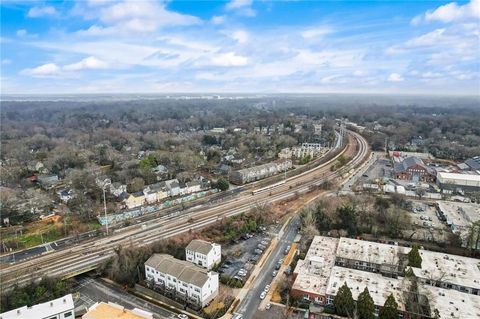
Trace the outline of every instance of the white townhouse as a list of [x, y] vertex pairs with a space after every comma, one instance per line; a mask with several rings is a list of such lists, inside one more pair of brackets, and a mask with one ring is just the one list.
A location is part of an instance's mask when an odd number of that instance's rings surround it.
[[198, 239], [193, 239], [188, 245], [185, 249], [186, 256], [186, 260], [204, 268], [209, 269], [220, 263], [221, 259], [221, 246], [217, 244]]
[[186, 261], [177, 259], [170, 255], [164, 254], [153, 254], [145, 263], [145, 272], [147, 280], [155, 285], [170, 291], [174, 290], [177, 297], [183, 297], [190, 302], [200, 305], [203, 307], [207, 306], [218, 294], [219, 282], [219, 277], [218, 273], [201, 268]]
[[179, 181], [176, 179], [171, 179], [173, 180], [169, 180], [165, 181], [166, 188], [168, 192], [168, 195], [172, 197], [180, 195], [181, 190], [180, 187]]
[[47, 302], [34, 305], [30, 307], [25, 306], [6, 312], [0, 314], [0, 319], [27, 319], [31, 318], [40, 319], [75, 319], [74, 304], [73, 299], [71, 294], [69, 294], [64, 296]]

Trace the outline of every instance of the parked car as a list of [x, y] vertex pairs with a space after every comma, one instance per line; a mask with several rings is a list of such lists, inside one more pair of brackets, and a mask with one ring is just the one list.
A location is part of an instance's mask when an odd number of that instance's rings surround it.
[[265, 308], [267, 310], [269, 310], [271, 308], [271, 304], [269, 303], [268, 302]]
[[188, 319], [188, 316], [184, 314], [179, 314], [178, 313], [177, 318], [182, 319]]
[[272, 277], [274, 277], [278, 274], [278, 270], [277, 272], [276, 270], [272, 272]]
[[266, 293], [263, 291], [260, 295], [260, 299], [262, 299], [262, 300], [266, 297]]
[[285, 255], [288, 254], [291, 248], [291, 247], [292, 246], [288, 245], [285, 250], [284, 253]]
[[270, 285], [266, 285], [264, 289], [265, 292], [268, 292], [270, 289]]
[[236, 314], [231, 318], [234, 319], [243, 319], [243, 315], [241, 314]]
[[258, 249], [264, 250], [266, 247], [265, 245], [259, 244], [257, 246]]
[[256, 248], [254, 252], [259, 255], [261, 255], [263, 252], [263, 250], [257, 249]]

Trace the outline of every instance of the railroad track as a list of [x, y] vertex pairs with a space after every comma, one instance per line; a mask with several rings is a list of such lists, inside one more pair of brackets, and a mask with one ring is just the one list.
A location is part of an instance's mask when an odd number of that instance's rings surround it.
[[353, 156], [350, 160], [342, 169], [350, 170], [360, 165], [368, 154], [368, 145], [364, 138], [354, 132], [349, 132], [349, 144], [342, 151], [329, 161], [307, 172], [288, 178], [285, 183], [276, 188], [264, 193], [253, 194], [245, 192], [227, 201], [216, 206], [193, 209], [180, 216], [173, 216], [167, 215], [141, 224], [134, 228], [119, 232], [111, 236], [102, 238], [85, 241], [70, 249], [55, 251], [37, 257], [33, 259], [9, 265], [3, 265], [0, 274], [1, 290], [11, 289], [15, 284], [22, 285], [45, 276], [53, 276], [68, 277], [96, 267], [112, 256], [115, 248], [121, 245], [127, 245], [142, 246], [192, 230], [204, 228], [222, 219], [247, 212], [259, 202], [274, 202], [287, 199], [309, 191], [315, 186], [320, 185], [326, 181], [341, 178], [337, 171], [331, 173], [330, 166], [342, 155]]

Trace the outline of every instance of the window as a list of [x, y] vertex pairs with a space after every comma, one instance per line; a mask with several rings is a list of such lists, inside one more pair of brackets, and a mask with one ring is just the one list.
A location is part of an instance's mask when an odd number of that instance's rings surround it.
[[66, 318], [72, 316], [72, 312], [71, 311], [69, 312], [64, 313], [64, 318]]

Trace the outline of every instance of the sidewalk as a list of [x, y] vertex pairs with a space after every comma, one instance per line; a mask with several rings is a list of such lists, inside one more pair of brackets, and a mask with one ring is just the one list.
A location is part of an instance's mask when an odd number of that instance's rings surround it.
[[271, 243], [259, 261], [255, 266], [249, 278], [245, 283], [243, 288], [239, 292], [231, 306], [226, 313], [222, 318], [223, 319], [231, 318], [236, 308], [243, 300], [248, 293], [252, 284], [259, 274], [263, 267], [265, 263], [273, 251], [277, 247], [279, 240], [283, 235], [286, 227], [290, 221], [292, 217], [291, 215], [284, 224], [275, 238], [273, 238]]

